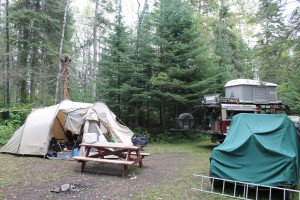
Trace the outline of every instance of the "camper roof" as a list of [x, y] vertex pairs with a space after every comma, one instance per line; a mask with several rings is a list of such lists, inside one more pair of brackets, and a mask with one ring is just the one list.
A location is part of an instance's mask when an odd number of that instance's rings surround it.
[[229, 81], [225, 84], [224, 88], [225, 87], [229, 87], [239, 85], [259, 85], [272, 86], [276, 87], [279, 85], [272, 83], [259, 81], [259, 80], [243, 79], [237, 79]]

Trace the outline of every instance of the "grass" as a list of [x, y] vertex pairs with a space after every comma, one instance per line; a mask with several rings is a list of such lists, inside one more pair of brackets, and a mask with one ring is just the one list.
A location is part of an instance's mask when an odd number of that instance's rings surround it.
[[202, 142], [198, 142], [178, 144], [166, 144], [152, 145], [147, 147], [147, 151], [154, 153], [162, 153], [166, 152], [171, 153], [184, 153], [188, 155], [189, 161], [185, 169], [170, 172], [164, 182], [160, 185], [156, 185], [150, 188], [148, 191], [133, 198], [137, 200], [142, 199], [150, 199], [148, 200], [157, 199], [171, 200], [176, 199], [187, 199], [191, 200], [195, 199], [206, 199], [211, 200], [216, 199], [225, 200], [230, 198], [217, 195], [208, 194], [197, 191], [192, 190], [191, 188], [199, 188], [199, 184], [200, 180], [197, 180], [192, 174], [208, 174], [209, 168], [209, 159], [212, 149], [216, 146], [209, 141], [204, 141]]

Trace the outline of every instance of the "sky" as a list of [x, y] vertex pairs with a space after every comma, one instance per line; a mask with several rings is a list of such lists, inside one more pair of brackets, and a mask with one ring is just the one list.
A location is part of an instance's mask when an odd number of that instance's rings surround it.
[[[125, 23], [129, 26], [133, 26], [137, 18], [137, 10], [138, 6], [137, 2], [139, 1], [141, 4], [142, 7], [143, 5], [144, 0], [124, 0], [122, 1], [123, 5], [123, 14]], [[93, 4], [88, 0], [72, 0], [71, 6], [73, 6], [79, 8], [81, 11], [85, 6], [87, 4]], [[153, 0], [148, 0], [148, 2], [151, 2]]]
[[[143, 6], [144, 0], [124, 0], [122, 1], [123, 5], [123, 10], [125, 21], [129, 26], [133, 25], [137, 18], [137, 13], [138, 3], [136, 2], [140, 2], [141, 6]], [[297, 6], [300, 6], [300, 0], [285, 0], [287, 9], [286, 14], [290, 14]], [[80, 8], [84, 8], [84, 7], [87, 3], [92, 4], [89, 0], [72, 0], [72, 4], [70, 5]], [[148, 3], [151, 4], [153, 3], [153, 0], [148, 0]]]
[[286, 6], [287, 10], [286, 13], [289, 14], [298, 6], [299, 8], [300, 4], [300, 1], [298, 0], [287, 0], [286, 3], [287, 1]]

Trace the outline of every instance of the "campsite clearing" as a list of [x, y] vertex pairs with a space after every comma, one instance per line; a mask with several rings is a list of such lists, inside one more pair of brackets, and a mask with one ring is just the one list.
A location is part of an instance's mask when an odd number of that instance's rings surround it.
[[[91, 162], [85, 169], [85, 173], [80, 173], [81, 166], [75, 161], [59, 160], [51, 160], [35, 157], [24, 157], [5, 154], [0, 154], [0, 199], [32, 199], [32, 200], [45, 199], [138, 199], [229, 199], [224, 197], [211, 195], [192, 190], [191, 188], [196, 187], [199, 182], [192, 174], [199, 173], [208, 175], [209, 171], [209, 158], [212, 148], [216, 146], [208, 141], [204, 142], [177, 144], [153, 144], [149, 145], [144, 149], [152, 155], [144, 159], [143, 167], [134, 166], [128, 169], [128, 177], [122, 179], [122, 166], [112, 165], [101, 165]], [[84, 190], [78, 192], [53, 193], [49, 191], [53, 188], [67, 183], [80, 185]]]

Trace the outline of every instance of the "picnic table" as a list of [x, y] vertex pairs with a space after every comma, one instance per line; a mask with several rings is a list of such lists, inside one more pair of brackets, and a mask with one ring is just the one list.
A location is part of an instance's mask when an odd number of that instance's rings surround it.
[[[90, 161], [98, 162], [103, 163], [108, 163], [112, 164], [123, 165], [123, 171], [122, 176], [126, 176], [127, 174], [128, 167], [138, 163], [141, 168], [143, 165], [142, 161], [145, 156], [149, 156], [151, 154], [149, 153], [141, 153], [141, 147], [126, 144], [122, 143], [117, 143], [107, 142], [103, 143], [95, 142], [96, 143], [87, 144], [89, 143], [84, 143], [80, 144], [80, 146], [85, 147], [86, 151], [85, 152], [85, 156], [76, 156], [72, 158], [82, 163], [81, 168], [81, 172], [84, 172], [84, 169], [87, 162]], [[92, 152], [91, 150], [92, 148], [96, 149], [96, 152]]]

